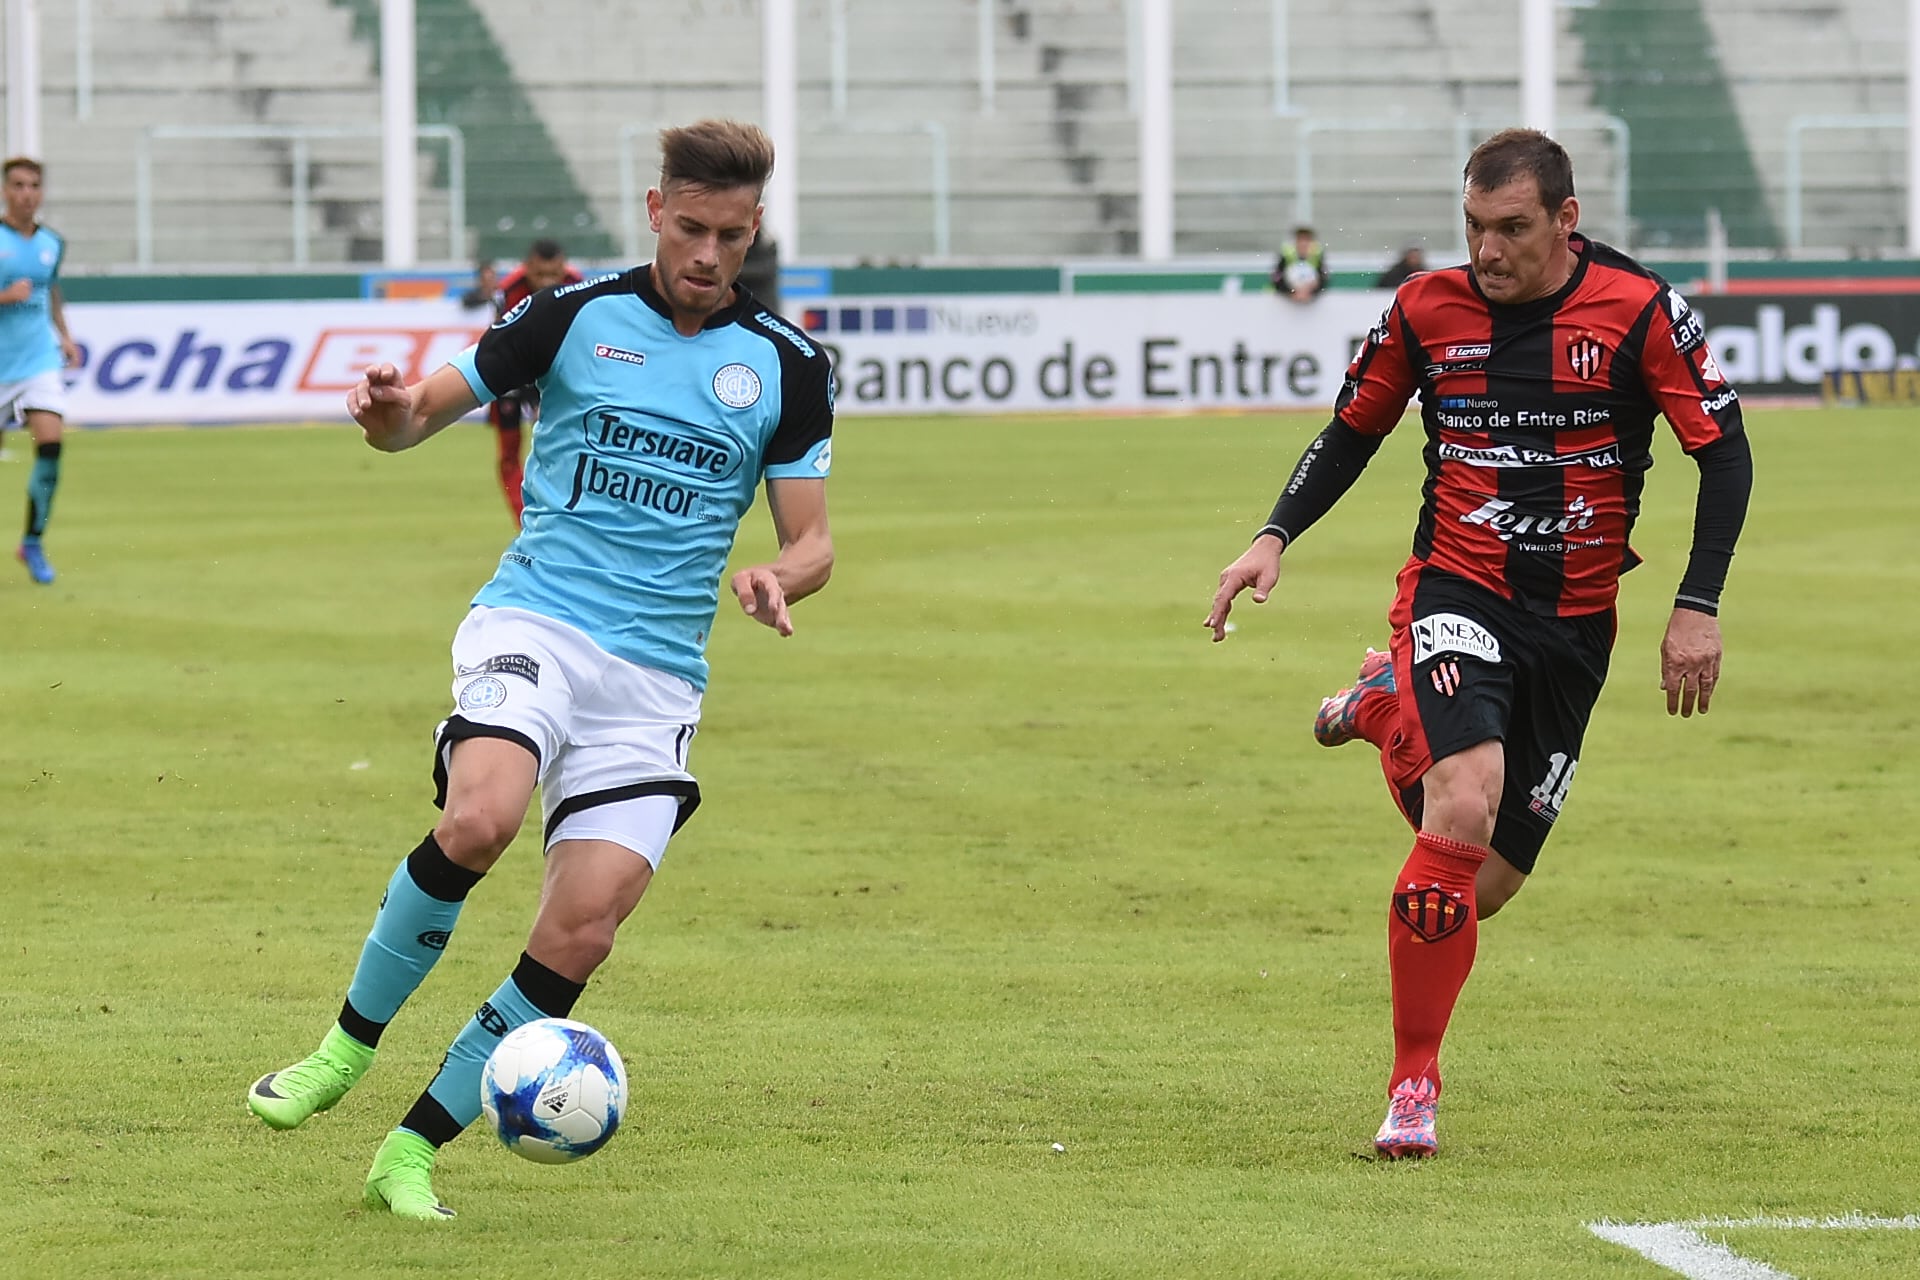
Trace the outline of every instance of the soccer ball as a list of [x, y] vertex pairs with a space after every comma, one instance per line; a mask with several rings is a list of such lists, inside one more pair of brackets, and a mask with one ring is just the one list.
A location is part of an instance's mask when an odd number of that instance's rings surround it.
[[562, 1164], [585, 1158], [607, 1144], [618, 1128], [627, 1096], [627, 1078], [621, 1057], [609, 1041], [591, 1026], [570, 1019], [544, 1018], [522, 1025], [505, 1036], [486, 1062], [480, 1083], [482, 1109], [501, 1142], [516, 1154], [539, 1164]]

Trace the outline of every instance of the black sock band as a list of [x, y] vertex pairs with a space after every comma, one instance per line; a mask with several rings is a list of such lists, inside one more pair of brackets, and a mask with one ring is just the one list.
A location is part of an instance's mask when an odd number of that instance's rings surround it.
[[337, 1021], [340, 1029], [355, 1040], [371, 1048], [377, 1047], [379, 1039], [388, 1024], [374, 1022], [355, 1010], [349, 1000], [344, 1002]]
[[422, 892], [435, 899], [446, 902], [462, 902], [483, 877], [484, 873], [470, 870], [451, 861], [439, 845], [431, 831], [407, 859], [409, 875]]
[[549, 1017], [566, 1017], [584, 990], [585, 984], [567, 979], [523, 952], [512, 975], [512, 980], [526, 999]]
[[38, 444], [36, 448], [36, 458], [57, 459], [61, 456], [62, 442], [57, 440]]
[[464, 1129], [429, 1092], [423, 1092], [400, 1123], [400, 1126], [419, 1134], [437, 1148], [442, 1147], [458, 1136]]

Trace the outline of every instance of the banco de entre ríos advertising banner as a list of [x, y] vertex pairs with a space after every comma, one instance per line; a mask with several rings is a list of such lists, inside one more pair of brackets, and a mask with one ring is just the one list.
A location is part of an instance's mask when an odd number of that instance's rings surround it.
[[1035, 295], [814, 299], [793, 308], [793, 315], [835, 358], [840, 413], [974, 413], [1051, 411], [1172, 411], [1211, 408], [1331, 408], [1354, 349], [1375, 322], [1390, 295], [1368, 291], [1328, 293], [1303, 306], [1268, 294]]
[[[790, 313], [837, 361], [840, 413], [1150, 412], [1213, 409], [1331, 408], [1353, 351], [1390, 299], [1380, 291], [1335, 291], [1302, 306], [1267, 294], [1033, 295], [815, 299], [795, 304]], [[344, 420], [344, 394], [369, 363], [394, 363], [412, 380], [430, 372], [480, 335], [489, 316], [446, 300], [72, 305], [67, 315], [85, 359], [69, 376], [75, 425]], [[1746, 395], [1820, 397], [1824, 376], [1839, 370], [1885, 371], [1920, 368], [1920, 296], [1889, 294], [1705, 295], [1693, 299], [1724, 374]]]

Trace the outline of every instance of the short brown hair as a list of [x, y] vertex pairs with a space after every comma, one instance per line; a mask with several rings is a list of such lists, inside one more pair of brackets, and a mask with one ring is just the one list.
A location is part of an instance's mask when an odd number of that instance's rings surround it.
[[1530, 175], [1536, 180], [1542, 203], [1549, 212], [1557, 212], [1575, 193], [1571, 160], [1564, 147], [1544, 133], [1534, 129], [1510, 128], [1494, 134], [1479, 145], [1470, 156], [1463, 173], [1465, 185], [1489, 192]]
[[0, 179], [10, 176], [14, 170], [22, 168], [30, 170], [38, 177], [44, 177], [44, 170], [42, 164], [38, 160], [25, 156], [15, 156], [6, 159], [0, 167]]
[[677, 183], [720, 189], [751, 187], [758, 191], [764, 188], [774, 169], [774, 146], [766, 133], [755, 125], [728, 120], [708, 119], [686, 126], [661, 130], [659, 137], [662, 156], [660, 179], [663, 190]]

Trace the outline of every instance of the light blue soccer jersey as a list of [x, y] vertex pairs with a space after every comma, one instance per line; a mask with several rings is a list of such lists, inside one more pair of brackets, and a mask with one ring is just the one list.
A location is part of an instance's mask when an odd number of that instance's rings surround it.
[[541, 412], [525, 470], [523, 527], [473, 604], [524, 608], [577, 627], [614, 655], [706, 685], [705, 645], [718, 603], [720, 574], [762, 478], [822, 478], [829, 474], [833, 395], [829, 357], [793, 324], [767, 311], [743, 289], [693, 337], [681, 336], [644, 266], [535, 295], [515, 308], [452, 362], [484, 403], [532, 382], [541, 392]]
[[36, 226], [31, 235], [23, 235], [10, 225], [0, 221], [0, 290], [25, 277], [32, 282], [32, 292], [26, 301], [0, 305], [0, 384], [16, 382], [63, 367], [63, 356], [51, 322], [51, 295], [64, 254], [64, 238], [45, 226]]

